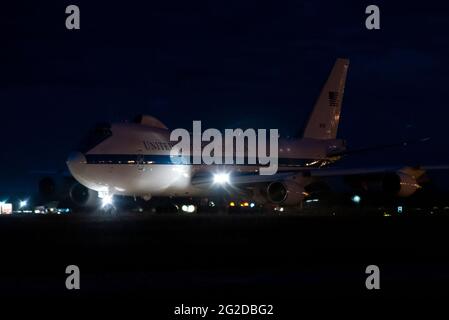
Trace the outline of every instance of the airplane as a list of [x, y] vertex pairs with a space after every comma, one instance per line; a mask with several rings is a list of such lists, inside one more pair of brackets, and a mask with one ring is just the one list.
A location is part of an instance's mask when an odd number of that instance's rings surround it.
[[316, 101], [304, 130], [302, 137], [293, 139], [278, 139], [278, 172], [273, 175], [258, 175], [258, 166], [245, 164], [223, 165], [185, 164], [174, 162], [169, 153], [174, 143], [170, 140], [170, 131], [164, 123], [154, 117], [145, 115], [140, 116], [132, 123], [105, 123], [97, 125], [84, 140], [80, 149], [70, 154], [67, 163], [70, 172], [77, 181], [86, 187], [97, 192], [100, 197], [110, 202], [115, 195], [136, 197], [148, 200], [154, 197], [207, 197], [224, 190], [259, 202], [287, 206], [298, 206], [310, 195], [309, 188], [318, 181], [331, 177], [344, 177], [355, 188], [361, 188], [367, 191], [378, 191], [401, 197], [409, 197], [421, 188], [420, 180], [431, 167], [412, 168], [408, 167], [396, 167], [340, 169], [333, 168], [331, 165], [349, 153], [345, 140], [337, 139], [337, 134], [349, 63], [348, 59], [338, 58], [335, 63]]

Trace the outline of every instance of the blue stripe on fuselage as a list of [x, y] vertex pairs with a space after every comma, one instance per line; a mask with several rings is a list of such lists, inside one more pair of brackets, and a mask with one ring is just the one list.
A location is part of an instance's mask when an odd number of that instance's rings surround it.
[[[126, 154], [87, 154], [86, 157], [87, 164], [117, 164], [140, 165], [156, 164], [161, 165], [188, 164], [193, 164], [192, 157], [173, 157], [169, 155], [148, 155]], [[283, 158], [282, 158], [278, 158], [278, 165], [295, 166], [303, 166], [314, 161], [314, 159]], [[239, 165], [249, 165], [258, 166], [258, 164], [249, 164], [247, 158], [244, 158], [244, 164], [237, 164], [234, 157], [234, 164]], [[313, 166], [309, 165], [308, 167], [320, 166], [321, 161], [318, 161]]]

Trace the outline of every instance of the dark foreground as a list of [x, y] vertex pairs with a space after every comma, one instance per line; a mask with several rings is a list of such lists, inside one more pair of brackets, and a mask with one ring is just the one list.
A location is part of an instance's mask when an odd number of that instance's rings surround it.
[[[162, 300], [171, 303], [273, 303], [286, 300], [351, 298], [356, 299], [401, 298], [443, 298], [449, 285], [449, 217], [439, 216], [407, 217], [327, 217], [323, 218], [291, 216], [156, 216], [138, 217], [128, 216], [98, 217], [78, 215], [65, 216], [0, 217], [1, 262], [0, 267], [0, 298], [42, 298], [46, 299], [65, 298], [144, 299], [155, 302]], [[72, 264], [79, 266], [81, 273], [81, 290], [71, 292], [65, 288], [65, 267]], [[381, 290], [368, 291], [365, 286], [365, 268], [372, 264], [380, 266]]]

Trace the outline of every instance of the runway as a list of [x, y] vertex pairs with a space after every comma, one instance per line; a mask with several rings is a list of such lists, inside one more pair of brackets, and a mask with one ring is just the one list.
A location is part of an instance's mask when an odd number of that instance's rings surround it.
[[[261, 301], [269, 302], [307, 298], [320, 299], [348, 298], [361, 299], [410, 297], [425, 297], [439, 298], [449, 284], [448, 216], [365, 217], [237, 216], [120, 215], [78, 215], [52, 216], [0, 217], [1, 264], [0, 269], [0, 297], [57, 298], [65, 297], [90, 298], [149, 298], [165, 301], [240, 301]], [[365, 268], [373, 263], [381, 269], [381, 291], [370, 291], [365, 288]], [[81, 290], [76, 292], [65, 289], [65, 267], [72, 264], [77, 265], [81, 273]]]

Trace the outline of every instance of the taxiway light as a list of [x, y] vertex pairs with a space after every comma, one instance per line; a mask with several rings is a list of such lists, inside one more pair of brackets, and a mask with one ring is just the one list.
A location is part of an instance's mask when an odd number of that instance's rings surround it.
[[184, 212], [191, 213], [195, 212], [196, 208], [194, 205], [182, 205], [181, 210]]
[[361, 198], [361, 197], [357, 195], [354, 195], [351, 199], [353, 202], [358, 204], [359, 202], [360, 204]]

